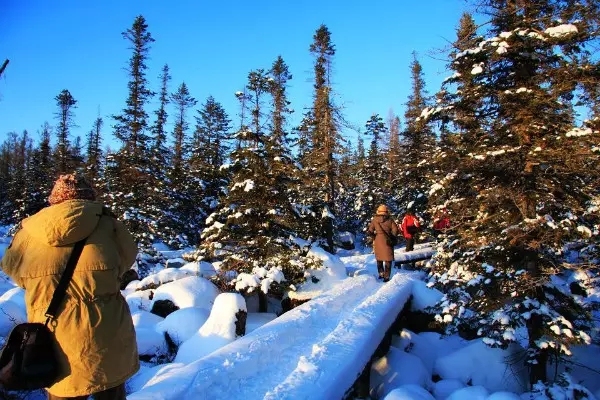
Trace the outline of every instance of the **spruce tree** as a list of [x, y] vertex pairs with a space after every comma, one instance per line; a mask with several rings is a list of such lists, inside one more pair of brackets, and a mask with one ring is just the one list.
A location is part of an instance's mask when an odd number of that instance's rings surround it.
[[313, 42], [310, 46], [310, 52], [315, 56], [314, 67], [314, 89], [311, 125], [307, 153], [303, 155], [302, 162], [305, 176], [304, 195], [307, 203], [317, 219], [310, 225], [315, 227], [311, 233], [313, 238], [328, 251], [334, 252], [336, 188], [337, 182], [337, 163], [336, 156], [341, 149], [342, 138], [339, 131], [339, 111], [333, 101], [331, 77], [333, 58], [335, 54], [335, 47], [331, 39], [331, 34], [325, 25], [321, 25], [316, 31], [313, 37]]
[[148, 117], [145, 107], [154, 93], [149, 89], [146, 75], [148, 55], [151, 43], [155, 41], [148, 30], [148, 26], [144, 17], [140, 15], [135, 18], [131, 27], [122, 33], [123, 38], [130, 43], [132, 54], [126, 69], [129, 75], [128, 94], [125, 107], [119, 115], [114, 115], [114, 136], [122, 142], [122, 147], [117, 151], [107, 156], [107, 186], [106, 190], [109, 202], [118, 215], [127, 213], [126, 223], [140, 244], [148, 246], [161, 237], [155, 221], [147, 214], [144, 205], [148, 197], [149, 192], [153, 190], [150, 164], [152, 159], [149, 154]]
[[60, 174], [64, 174], [72, 172], [75, 165], [69, 135], [70, 129], [73, 125], [73, 110], [76, 106], [77, 101], [73, 97], [67, 89], [63, 89], [55, 98], [56, 104], [58, 108], [58, 112], [56, 114], [58, 121], [56, 136], [57, 134], [57, 142], [55, 151], [55, 155], [57, 167], [57, 172]]
[[193, 235], [197, 228], [189, 223], [189, 216], [196, 212], [197, 206], [191, 198], [190, 190], [194, 190], [188, 175], [189, 147], [188, 134], [189, 124], [187, 120], [188, 111], [197, 103], [191, 95], [184, 81], [171, 96], [171, 101], [175, 108], [175, 124], [173, 134], [174, 141], [172, 157], [168, 174], [170, 184], [169, 193], [169, 198], [172, 203], [169, 207], [169, 213], [170, 219], [164, 229], [171, 231], [173, 236], [169, 238], [169, 243], [176, 244], [180, 246], [189, 244], [187, 240]]
[[229, 148], [230, 120], [222, 105], [211, 96], [209, 96], [194, 117], [196, 121], [195, 127], [190, 144], [190, 156], [187, 165], [186, 177], [188, 186], [189, 201], [195, 206], [194, 212], [188, 215], [189, 225], [194, 227], [194, 234], [190, 233], [190, 241], [197, 244], [200, 240], [200, 233], [204, 230], [207, 217], [220, 208], [219, 200], [226, 192], [229, 181], [228, 171], [224, 168], [230, 149]]
[[[166, 126], [168, 115], [166, 108], [169, 103], [169, 98], [168, 85], [171, 78], [169, 71], [169, 67], [166, 63], [162, 69], [161, 73], [159, 77], [161, 83], [159, 95], [159, 106], [158, 110], [154, 111], [156, 118], [155, 122], [151, 128], [152, 137], [151, 138], [151, 152], [153, 161], [153, 164], [165, 167], [169, 158], [167, 146], [167, 136], [165, 128]], [[162, 175], [164, 176], [164, 171]]]
[[46, 121], [39, 132], [40, 140], [39, 145], [33, 148], [31, 156], [31, 161], [28, 166], [27, 174], [30, 182], [31, 190], [28, 190], [30, 196], [28, 206], [25, 210], [25, 215], [32, 215], [48, 205], [47, 200], [54, 183], [56, 173], [54, 172], [55, 168], [54, 160], [52, 159], [51, 138], [51, 128]]
[[104, 122], [102, 117], [97, 117], [94, 122], [93, 126], [87, 137], [86, 164], [85, 168], [87, 177], [97, 186], [103, 186], [98, 184], [101, 182], [101, 175], [103, 166], [102, 162], [103, 152], [101, 148], [102, 138], [101, 134], [103, 123]]
[[8, 142], [11, 150], [11, 154], [9, 160], [8, 188], [7, 199], [11, 208], [12, 214], [9, 218], [9, 223], [17, 223], [27, 216], [27, 212], [30, 204], [32, 191], [31, 178], [27, 173], [31, 163], [32, 141], [26, 129], [20, 136], [13, 132], [10, 133]]
[[366, 225], [369, 223], [374, 211], [379, 204], [388, 204], [388, 200], [390, 196], [388, 191], [389, 187], [386, 183], [387, 178], [389, 174], [386, 157], [386, 148], [384, 145], [384, 137], [387, 131], [382, 119], [378, 114], [373, 114], [365, 125], [366, 131], [363, 133], [370, 138], [370, 145], [366, 156], [360, 170], [358, 172], [358, 179], [359, 191], [357, 199], [357, 215], [361, 224], [362, 230], [366, 229]]
[[391, 110], [385, 123], [387, 124], [388, 138], [387, 166], [389, 173], [387, 180], [392, 187], [393, 185], [393, 180], [396, 176], [401, 165], [402, 155], [402, 151], [400, 141], [400, 137], [401, 125], [399, 117], [395, 115]]
[[168, 65], [166, 63], [162, 68], [160, 75], [159, 107], [154, 112], [155, 120], [150, 128], [148, 168], [150, 172], [148, 176], [148, 191], [145, 203], [145, 209], [148, 217], [155, 221], [157, 228], [164, 240], [171, 245], [180, 246], [176, 240], [177, 234], [173, 232], [174, 226], [170, 226], [173, 213], [170, 207], [178, 202], [171, 198], [174, 189], [169, 177], [172, 154], [172, 149], [167, 145], [168, 138], [166, 127], [168, 116], [167, 107], [170, 102], [169, 89], [169, 82], [171, 78]]
[[[448, 293], [438, 310], [440, 320], [451, 321], [450, 328], [471, 328], [490, 345], [505, 346], [516, 339], [515, 332], [520, 326], [528, 330], [527, 364], [531, 384], [548, 381], [546, 366], [551, 352], [560, 355], [570, 355], [569, 344], [590, 342], [589, 333], [593, 325], [589, 306], [574, 290], [588, 285], [580, 277], [592, 272], [585, 267], [592, 264], [590, 248], [598, 245], [598, 235], [592, 232], [599, 219], [591, 212], [597, 200], [599, 177], [596, 166], [600, 161], [600, 133], [576, 122], [572, 100], [577, 89], [582, 60], [588, 59], [585, 46], [597, 39], [597, 31], [591, 31], [587, 12], [596, 13], [598, 4], [554, 1], [532, 2], [486, 1], [491, 17], [490, 29], [486, 38], [454, 55], [454, 65], [468, 66], [477, 83], [469, 86], [465, 80], [460, 89], [444, 88], [452, 94], [439, 97], [445, 100], [424, 113], [458, 127], [456, 169], [432, 189], [437, 192], [448, 187], [453, 196], [446, 203], [451, 210], [455, 236], [446, 242], [446, 251], [438, 253], [433, 266], [432, 281]], [[579, 259], [575, 262], [564, 256], [574, 248], [579, 249]], [[480, 117], [472, 124], [465, 106], [467, 102], [475, 106], [470, 118]]]
[[431, 157], [435, 144], [435, 135], [429, 123], [421, 117], [422, 110], [428, 106], [430, 101], [425, 88], [425, 83], [421, 64], [417, 59], [416, 53], [413, 53], [413, 60], [410, 66], [412, 90], [407, 102], [404, 116], [405, 120], [404, 129], [401, 133], [401, 141], [402, 153], [399, 158], [400, 161], [398, 171], [393, 182], [393, 187], [397, 188], [396, 201], [402, 209], [411, 207], [417, 212], [424, 212], [427, 201], [426, 194], [429, 183], [430, 168], [427, 162]]
[[10, 172], [11, 150], [7, 139], [0, 146], [0, 223], [4, 224], [8, 224], [12, 223], [12, 213], [13, 205], [9, 198], [10, 188]]
[[128, 83], [129, 94], [126, 101], [126, 105], [121, 114], [113, 116], [116, 122], [114, 129], [115, 137], [123, 143], [125, 151], [129, 153], [136, 159], [144, 155], [147, 149], [148, 139], [146, 132], [148, 115], [144, 108], [147, 103], [154, 93], [148, 87], [148, 82], [146, 76], [148, 54], [151, 43], [155, 41], [148, 30], [148, 26], [144, 17], [140, 15], [135, 18], [131, 28], [121, 34], [131, 45], [132, 55], [129, 61], [127, 69], [130, 79]]
[[196, 104], [196, 100], [191, 95], [184, 81], [178, 88], [176, 92], [171, 95], [171, 101], [175, 108], [175, 124], [173, 134], [174, 141], [173, 154], [171, 162], [172, 172], [171, 177], [181, 178], [184, 161], [188, 158], [189, 149], [188, 148], [187, 132], [189, 127], [187, 120], [187, 111]]
[[[356, 149], [348, 147], [341, 154], [339, 165], [339, 176], [338, 195], [336, 200], [338, 228], [341, 231], [353, 233], [355, 237], [362, 230], [362, 221], [359, 214], [362, 209], [360, 186], [360, 172], [364, 166], [366, 155], [365, 157], [364, 141], [360, 132], [358, 135]], [[340, 240], [340, 245], [350, 246], [350, 243], [342, 243]]]
[[244, 103], [248, 108], [251, 119], [247, 128], [236, 134], [240, 147], [232, 152], [231, 169], [232, 179], [220, 209], [208, 219], [212, 222], [202, 233], [204, 250], [209, 257], [214, 257], [217, 250], [222, 255], [225, 268], [243, 272], [251, 272], [254, 262], [263, 258], [268, 248], [267, 216], [268, 198], [266, 149], [265, 142], [266, 133], [263, 128], [265, 124], [264, 100], [269, 88], [267, 73], [262, 69], [252, 71], [248, 74], [247, 93], [244, 97]]
[[[242, 106], [248, 108], [241, 114], [250, 116], [248, 123], [239, 124], [243, 128], [234, 135], [238, 145], [231, 154], [230, 172], [231, 180], [225, 196], [221, 196], [219, 208], [207, 218], [207, 226], [202, 233], [201, 252], [202, 258], [222, 260], [222, 268], [240, 273], [251, 273], [257, 268], [276, 268], [283, 271], [288, 283], [304, 280], [303, 259], [303, 249], [299, 248], [293, 239], [297, 234], [298, 214], [290, 199], [290, 188], [296, 174], [286, 139], [287, 135], [286, 120], [289, 113], [286, 90], [288, 81], [291, 77], [283, 60], [278, 58], [269, 72], [260, 69], [249, 72], [245, 93], [237, 96]], [[266, 310], [266, 304], [263, 300], [261, 309]]]

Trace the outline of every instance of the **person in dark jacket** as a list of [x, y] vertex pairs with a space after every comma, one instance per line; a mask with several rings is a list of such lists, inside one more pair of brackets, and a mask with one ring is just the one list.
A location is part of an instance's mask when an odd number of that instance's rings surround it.
[[399, 232], [398, 226], [390, 216], [388, 209], [386, 205], [380, 205], [377, 209], [376, 214], [372, 219], [367, 229], [367, 234], [374, 237], [373, 245], [379, 277], [385, 282], [389, 281], [391, 273], [391, 269], [394, 259], [394, 248], [389, 239], [395, 240]]
[[134, 264], [138, 250], [133, 237], [123, 224], [111, 215], [96, 198], [95, 191], [83, 176], [68, 173], [57, 180], [49, 198], [50, 206], [23, 220], [0, 263], [1, 268], [18, 285], [25, 289], [25, 302], [29, 322], [46, 322], [45, 313], [74, 244], [82, 239], [87, 238], [57, 316], [51, 325], [58, 345], [61, 349], [59, 358], [60, 378], [47, 391], [49, 400], [69, 399], [82, 400], [93, 394], [95, 400], [126, 400], [125, 382], [138, 371], [140, 366], [135, 332], [130, 310], [120, 291], [120, 283], [123, 275]]

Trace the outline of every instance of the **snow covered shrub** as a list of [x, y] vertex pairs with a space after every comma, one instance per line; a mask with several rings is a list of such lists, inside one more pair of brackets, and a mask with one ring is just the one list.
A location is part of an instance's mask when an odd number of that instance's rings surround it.
[[137, 266], [139, 278], [142, 279], [146, 277], [152, 273], [158, 265], [164, 265], [167, 261], [165, 257], [158, 251], [151, 246], [139, 250], [137, 261]]
[[[483, 336], [490, 345], [503, 346], [515, 340], [514, 331], [518, 326], [527, 326], [533, 314], [542, 317], [544, 324], [544, 333], [550, 340], [557, 339], [565, 343], [589, 343], [589, 336], [585, 333], [591, 329], [591, 306], [572, 295], [568, 284], [556, 274], [547, 282], [536, 288], [539, 283], [527, 268], [523, 255], [516, 252], [512, 254], [501, 246], [483, 246], [475, 251], [452, 251], [452, 244], [446, 243], [446, 250], [438, 252], [432, 263], [432, 270], [429, 277], [429, 284], [445, 293], [444, 298], [434, 309], [440, 322], [447, 323], [450, 331], [455, 332], [462, 323], [478, 327], [478, 336]], [[545, 342], [540, 342], [540, 346], [546, 346]]]
[[567, 372], [559, 375], [555, 382], [551, 384], [545, 384], [540, 382], [534, 385], [529, 397], [532, 400], [591, 400], [596, 398], [590, 391], [580, 384], [573, 382], [571, 376]]

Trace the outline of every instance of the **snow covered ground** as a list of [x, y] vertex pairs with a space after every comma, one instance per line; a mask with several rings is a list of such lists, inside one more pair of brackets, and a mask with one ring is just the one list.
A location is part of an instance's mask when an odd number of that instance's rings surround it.
[[[349, 388], [383, 336], [389, 321], [411, 294], [413, 309], [422, 309], [438, 300], [442, 294], [425, 286], [417, 272], [394, 269], [391, 281], [385, 284], [375, 280], [376, 269], [373, 255], [368, 251], [343, 251], [335, 256], [318, 253], [326, 265], [318, 284], [304, 289], [317, 297], [278, 317], [275, 313], [256, 314], [242, 296], [231, 293], [220, 294], [205, 277], [215, 272], [211, 265], [192, 263], [180, 268], [163, 269], [141, 281], [133, 282], [123, 293], [130, 305], [135, 324], [140, 353], [154, 359], [144, 363], [140, 371], [128, 381], [128, 399], [338, 399]], [[415, 333], [404, 330], [395, 335], [389, 353], [373, 363], [371, 374], [371, 397], [375, 399], [452, 400], [473, 399], [492, 400], [549, 398], [527, 392], [526, 377], [522, 361], [523, 349], [517, 344], [505, 350], [488, 348], [479, 340], [465, 341], [456, 336], [444, 337], [432, 332]], [[14, 324], [25, 320], [23, 291], [0, 273], [0, 337], [5, 337]], [[575, 350], [575, 361], [586, 366], [572, 365], [571, 377], [600, 395], [599, 360], [600, 351], [596, 345]], [[148, 312], [157, 300], [170, 300], [181, 309], [163, 318]], [[235, 335], [235, 314], [240, 308], [248, 311], [247, 332], [242, 338]], [[160, 358], [168, 353], [164, 332], [180, 347], [173, 360]], [[416, 257], [433, 251], [428, 245], [419, 245], [411, 255]], [[143, 289], [149, 283], [164, 283], [156, 289]], [[407, 256], [400, 247], [396, 252], [396, 260]], [[0, 238], [0, 256], [7, 243], [6, 238]], [[39, 392], [28, 395], [28, 399], [44, 398]]]

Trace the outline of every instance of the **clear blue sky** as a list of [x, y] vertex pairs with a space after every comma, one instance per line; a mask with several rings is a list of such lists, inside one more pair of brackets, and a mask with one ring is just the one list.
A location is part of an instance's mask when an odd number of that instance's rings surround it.
[[[346, 120], [361, 127], [373, 112], [386, 118], [390, 109], [401, 115], [410, 90], [409, 65], [415, 50], [423, 66], [429, 94], [434, 93], [447, 75], [444, 61], [436, 61], [432, 52], [445, 46], [453, 40], [460, 16], [467, 8], [465, 0], [381, 1], [355, 0], [228, 0], [214, 1], [194, 0], [172, 1], [145, 0], [132, 1], [98, 0], [94, 1], [0, 0], [0, 63], [6, 58], [11, 60], [0, 81], [0, 141], [11, 131], [22, 132], [25, 128], [34, 136], [45, 120], [56, 126], [56, 106], [54, 98], [63, 89], [68, 89], [77, 101], [72, 135], [85, 137], [98, 113], [105, 118], [104, 143], [113, 143], [110, 115], [120, 112], [127, 96], [127, 75], [124, 69], [131, 53], [120, 33], [131, 26], [136, 15], [143, 14], [155, 41], [150, 51], [148, 78], [152, 90], [158, 91], [160, 68], [168, 62], [171, 72], [171, 93], [184, 80], [200, 105], [210, 94], [224, 106], [235, 126], [238, 122], [239, 105], [233, 94], [245, 85], [248, 72], [260, 68], [269, 69], [278, 54], [282, 56], [294, 77], [288, 90], [295, 113], [291, 123], [298, 123], [305, 107], [310, 106], [312, 91], [312, 57], [308, 51], [315, 31], [322, 23], [328, 26], [336, 49], [333, 80], [338, 104], [343, 106]], [[157, 103], [156, 97], [146, 108], [152, 119]], [[189, 116], [192, 127], [194, 111]], [[440, 60], [446, 54], [436, 54]]]

